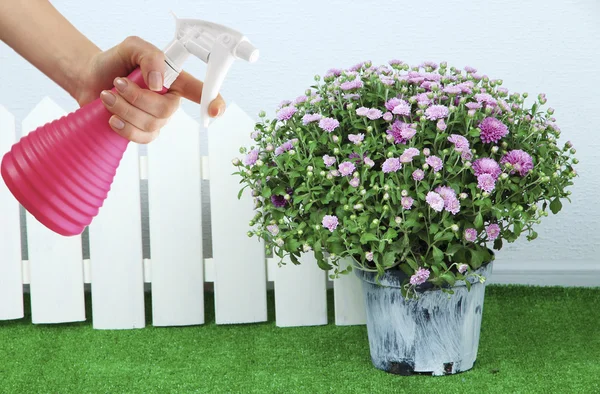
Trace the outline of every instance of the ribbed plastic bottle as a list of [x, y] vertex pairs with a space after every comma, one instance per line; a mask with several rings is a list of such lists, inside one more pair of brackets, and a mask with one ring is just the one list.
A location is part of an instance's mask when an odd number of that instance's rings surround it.
[[[39, 127], [22, 138], [4, 155], [1, 165], [1, 174], [8, 188], [25, 209], [47, 228], [64, 236], [80, 235], [98, 213], [108, 195], [119, 164], [128, 145], [129, 141], [112, 130], [107, 121], [112, 115], [98, 99], [65, 116]], [[253, 63], [258, 57], [258, 51], [241, 33], [224, 26], [200, 20], [176, 18], [177, 30], [175, 38], [165, 50], [166, 71], [164, 89], [159, 93], [164, 94], [180, 73], [182, 65], [191, 53], [208, 64], [203, 89], [201, 107], [204, 124], [208, 125], [208, 106], [217, 96], [225, 76], [234, 59], [239, 58]], [[147, 90], [139, 66], [127, 78]]]

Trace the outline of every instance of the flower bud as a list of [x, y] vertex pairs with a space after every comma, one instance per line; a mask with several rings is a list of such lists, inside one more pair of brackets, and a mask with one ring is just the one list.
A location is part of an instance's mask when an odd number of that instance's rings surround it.
[[438, 179], [440, 179], [442, 176], [440, 172], [436, 172], [435, 174], [435, 178]]
[[388, 152], [387, 156], [388, 158], [392, 158], [394, 155], [394, 153], [392, 152]]
[[522, 97], [525, 98], [529, 97], [528, 96], [528, 94], [529, 93], [526, 92], [522, 93]]
[[314, 80], [318, 82], [319, 80], [320, 82], [320, 78], [321, 79], [319, 75], [315, 75], [314, 78]]
[[384, 205], [383, 207], [383, 211], [388, 211], [390, 209], [389, 205]]
[[333, 175], [330, 173], [328, 173], [326, 177], [328, 180], [332, 180], [333, 179]]
[[265, 148], [267, 152], [272, 152], [274, 150], [274, 146], [270, 143], [268, 144], [267, 144], [266, 148]]
[[377, 219], [375, 219], [371, 222], [375, 225], [378, 225], [379, 224], [379, 220]]
[[576, 153], [576, 149], [575, 148], [571, 148], [570, 151], [571, 154], [575, 154]]
[[354, 178], [359, 178], [359, 173], [358, 172], [354, 172], [353, 175]]
[[497, 146], [493, 146], [491, 149], [492, 153], [497, 153], [499, 149], [499, 147]]
[[265, 139], [266, 142], [270, 142], [272, 141], [272, 137], [271, 136], [267, 136]]
[[454, 232], [458, 232], [459, 230], [459, 226], [455, 224], [451, 225], [451, 230]]
[[477, 199], [481, 198], [481, 194], [479, 193], [478, 192], [475, 196]]
[[316, 225], [315, 226], [315, 230], [318, 230], [316, 231], [320, 230], [321, 226], [318, 224]]
[[333, 98], [329, 98], [328, 101], [330, 103], [335, 103], [335, 99]]
[[235, 166], [237, 166], [241, 163], [240, 162], [239, 158], [235, 158], [232, 160], [232, 164]]
[[501, 145], [502, 145], [502, 148], [506, 149], [508, 147], [508, 143], [505, 141], [503, 141]]
[[252, 170], [250, 169], [248, 169], [245, 171], [247, 175], [252, 175]]
[[356, 220], [357, 216], [354, 214], [353, 213], [350, 217], [351, 220]]
[[377, 192], [378, 190], [379, 192], [379, 188], [380, 189], [378, 185], [374, 185], [373, 188], [373, 190]]
[[506, 173], [502, 173], [500, 176], [500, 178], [503, 180], [505, 180], [510, 176]]
[[360, 191], [360, 194], [364, 196], [366, 193], [366, 189], [365, 191], [364, 189]]
[[573, 158], [572, 160], [573, 164], [578, 164], [579, 162], [579, 160], [577, 158]]
[[364, 206], [362, 205], [364, 204], [358, 203], [360, 204], [355, 204], [353, 208], [356, 210], [362, 210]]
[[463, 200], [469, 197], [468, 196], [466, 193], [460, 193], [459, 196], [460, 199]]
[[429, 169], [429, 165], [426, 163], [422, 165], [422, 168], [425, 170]]
[[555, 110], [552, 108], [548, 108], [547, 111], [548, 114], [550, 115], [554, 114]]
[[568, 148], [572, 148], [573, 146], [572, 142], [571, 141], [567, 141], [565, 144], [565, 147]]
[[307, 169], [309, 171], [313, 171], [313, 166], [308, 166]]
[[253, 236], [253, 232], [252, 231], [248, 231], [247, 234], [248, 237], [252, 237]]
[[430, 149], [428, 148], [424, 148], [423, 151], [422, 150], [424, 156], [429, 156], [430, 154]]
[[333, 153], [337, 155], [337, 154], [341, 153], [340, 152], [339, 148], [334, 148], [334, 149]]
[[486, 198], [490, 196], [490, 195], [489, 193], [484, 191], [482, 194], [483, 197]]
[[400, 216], [396, 216], [394, 220], [396, 224], [400, 224], [402, 222], [402, 218]]
[[401, 193], [402, 196], [404, 197], [408, 196], [408, 191], [406, 190], [402, 190]]
[[347, 108], [349, 109], [353, 109], [354, 107], [354, 103], [351, 102], [347, 104]]
[[347, 204], [345, 205], [344, 205], [343, 209], [346, 211], [350, 210], [350, 206]]
[[383, 199], [385, 200], [388, 200], [389, 199], [389, 195], [390, 194], [386, 193], [383, 195]]
[[312, 171], [308, 171], [307, 174], [308, 177], [312, 177], [314, 175]]

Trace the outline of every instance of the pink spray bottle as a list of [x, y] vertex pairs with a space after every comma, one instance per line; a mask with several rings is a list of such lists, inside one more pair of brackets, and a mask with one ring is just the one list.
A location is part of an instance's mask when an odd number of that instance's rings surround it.
[[[65, 236], [80, 235], [97, 214], [108, 194], [119, 164], [129, 142], [111, 129], [107, 121], [111, 115], [98, 99], [63, 117], [37, 128], [12, 146], [11, 150], [4, 155], [1, 165], [1, 174], [8, 188], [18, 201], [40, 222], [52, 231]], [[258, 51], [244, 35], [225, 26], [201, 20], [189, 19], [176, 18], [176, 36], [165, 50], [166, 71], [162, 93], [166, 93], [181, 71], [181, 67], [190, 53], [208, 64], [201, 98], [201, 114], [205, 128], [209, 124], [208, 106], [217, 96], [228, 71], [236, 57], [252, 63], [258, 59]], [[146, 89], [139, 67], [127, 77]]]

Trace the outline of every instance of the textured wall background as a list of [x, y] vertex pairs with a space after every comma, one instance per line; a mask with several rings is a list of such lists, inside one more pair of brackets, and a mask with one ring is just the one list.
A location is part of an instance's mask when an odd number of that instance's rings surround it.
[[[600, 233], [597, 229], [600, 219], [599, 194], [600, 143], [597, 136], [600, 119], [596, 88], [600, 82], [600, 4], [594, 0], [542, 1], [523, 2], [516, 0], [478, 2], [431, 0], [427, 2], [383, 1], [346, 2], [341, 0], [319, 1], [227, 0], [201, 1], [184, 0], [168, 2], [143, 0], [88, 2], [73, 0], [57, 0], [52, 3], [81, 31], [104, 50], [112, 47], [129, 35], [137, 35], [162, 48], [172, 39], [174, 24], [168, 10], [172, 10], [180, 17], [199, 18], [229, 25], [247, 34], [261, 51], [261, 59], [257, 64], [235, 63], [221, 92], [229, 102], [234, 101], [253, 117], [263, 108], [271, 114], [280, 100], [297, 97], [312, 83], [314, 74], [322, 74], [330, 67], [346, 67], [367, 59], [379, 64], [395, 57], [414, 64], [426, 60], [445, 61], [458, 67], [470, 65], [493, 78], [503, 78], [505, 87], [512, 91], [529, 92], [532, 98], [545, 91], [565, 136], [574, 142], [581, 162], [578, 168], [580, 175], [573, 190], [573, 204], [566, 204], [559, 216], [546, 218], [539, 228], [539, 239], [530, 243], [523, 239], [504, 249], [495, 270], [510, 269], [518, 277], [520, 270], [561, 270], [560, 263], [569, 263], [566, 269], [595, 270], [599, 266]], [[75, 102], [58, 87], [4, 44], [0, 43], [0, 103], [16, 116], [17, 125], [44, 96], [50, 96], [68, 111], [77, 109]], [[196, 59], [189, 59], [186, 69], [200, 78], [204, 76], [205, 66]], [[199, 106], [185, 101], [182, 106], [190, 115], [199, 116]]]

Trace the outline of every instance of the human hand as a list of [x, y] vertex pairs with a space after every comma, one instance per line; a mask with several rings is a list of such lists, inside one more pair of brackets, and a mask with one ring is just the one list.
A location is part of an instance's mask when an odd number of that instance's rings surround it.
[[[105, 107], [113, 115], [108, 122], [113, 130], [128, 140], [143, 144], [149, 143], [157, 137], [162, 127], [168, 122], [168, 118], [178, 109], [181, 97], [200, 103], [203, 83], [184, 71], [182, 71], [166, 93], [162, 95], [158, 93], [163, 89], [163, 81], [165, 69], [164, 54], [160, 49], [138, 37], [128, 37], [120, 44], [104, 52], [100, 52], [92, 57], [78, 88], [74, 95], [80, 107], [100, 97]], [[215, 118], [225, 111], [225, 103], [220, 94], [209, 106], [209, 115]], [[149, 89], [144, 89], [126, 78], [138, 65], [141, 69], [144, 80]], [[114, 86], [115, 92], [109, 90]]]

